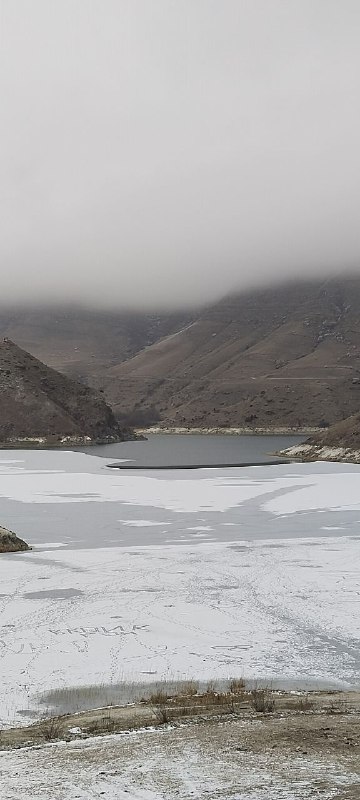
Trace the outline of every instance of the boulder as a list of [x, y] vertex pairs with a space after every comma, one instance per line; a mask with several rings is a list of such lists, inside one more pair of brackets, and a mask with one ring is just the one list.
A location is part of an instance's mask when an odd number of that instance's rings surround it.
[[25, 551], [30, 549], [27, 543], [21, 539], [14, 533], [0, 526], [0, 553], [11, 552]]

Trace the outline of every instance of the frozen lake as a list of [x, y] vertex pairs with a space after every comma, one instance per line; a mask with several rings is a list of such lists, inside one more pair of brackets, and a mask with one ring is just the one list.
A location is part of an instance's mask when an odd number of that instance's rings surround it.
[[30, 553], [0, 556], [0, 663], [4, 691], [0, 699], [1, 724], [29, 721], [28, 714], [37, 711], [36, 697], [41, 691], [66, 687], [134, 681], [227, 678], [233, 676], [297, 684], [347, 686], [360, 685], [360, 571], [360, 467], [347, 464], [295, 464], [226, 469], [121, 472], [107, 468], [108, 459], [79, 452], [49, 451], [0, 451], [0, 523], [22, 535], [34, 548]]
[[199, 540], [225, 542], [242, 539], [251, 540], [360, 534], [359, 527], [360, 470], [358, 466], [321, 463], [197, 470], [119, 471], [107, 468], [111, 460], [79, 452], [29, 451], [0, 451], [0, 522], [39, 548], [54, 546], [61, 548], [125, 547], [145, 545], [196, 544]]

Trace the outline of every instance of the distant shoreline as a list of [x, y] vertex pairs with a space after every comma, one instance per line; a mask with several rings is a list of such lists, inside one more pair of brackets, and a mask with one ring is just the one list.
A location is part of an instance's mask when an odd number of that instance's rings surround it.
[[306, 436], [323, 430], [317, 427], [305, 427], [301, 429], [286, 427], [271, 428], [225, 427], [196, 427], [192, 428], [182, 427], [167, 427], [151, 426], [146, 428], [135, 428], [135, 433], [145, 435], [153, 434], [174, 435], [272, 435], [276, 436], [281, 435], [291, 435]]
[[285, 457], [306, 463], [308, 462], [321, 461], [360, 464], [360, 450], [349, 447], [339, 446], [332, 446], [319, 444], [317, 445], [305, 442], [279, 451], [274, 454], [281, 458]]
[[38, 450], [53, 449], [57, 449], [62, 450], [89, 447], [102, 445], [107, 445], [140, 440], [140, 437], [128, 438], [122, 438], [114, 436], [95, 439], [87, 436], [64, 436], [60, 438], [56, 435], [52, 436], [26, 437], [9, 439], [5, 441], [0, 442], [0, 450], [15, 449], [23, 450], [28, 449]]

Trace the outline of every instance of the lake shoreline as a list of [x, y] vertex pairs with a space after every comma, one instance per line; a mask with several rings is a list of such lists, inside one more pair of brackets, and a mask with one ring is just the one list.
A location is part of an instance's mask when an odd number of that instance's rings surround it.
[[321, 431], [321, 428], [315, 427], [297, 428], [287, 427], [267, 428], [229, 427], [225, 428], [221, 427], [211, 427], [205, 428], [167, 427], [152, 426], [145, 428], [134, 428], [136, 434], [146, 435], [150, 434], [173, 435], [224, 435], [231, 436], [244, 435], [249, 436], [276, 435], [293, 435], [306, 436]]
[[275, 460], [260, 461], [229, 463], [212, 463], [194, 464], [146, 465], [146, 466], [118, 463], [107, 464], [107, 468], [127, 471], [134, 471], [185, 470], [215, 469], [232, 468], [243, 468], [247, 467], [284, 465], [292, 462], [292, 458], [286, 458], [280, 457]]
[[360, 464], [360, 450], [349, 447], [337, 446], [315, 445], [304, 442], [304, 443], [281, 450], [274, 454], [282, 458], [294, 459], [305, 463], [319, 461], [326, 461], [340, 463], [347, 463]]
[[64, 436], [60, 438], [52, 435], [46, 436], [12, 438], [4, 441], [0, 441], [0, 450], [65, 450], [69, 449], [74, 450], [80, 450], [86, 447], [93, 447], [116, 444], [121, 444], [125, 442], [142, 441], [146, 440], [144, 436], [134, 434], [134, 436], [131, 435], [122, 437], [118, 436], [106, 436], [95, 439], [85, 435], [81, 436]]

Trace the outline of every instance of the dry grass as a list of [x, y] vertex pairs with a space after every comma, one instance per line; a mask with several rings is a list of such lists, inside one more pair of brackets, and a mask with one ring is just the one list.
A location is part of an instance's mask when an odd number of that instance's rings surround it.
[[258, 689], [256, 688], [250, 691], [250, 703], [252, 708], [258, 713], [272, 713], [275, 709], [275, 698], [272, 693], [268, 688], [264, 688]]
[[62, 720], [56, 717], [52, 717], [43, 721], [41, 724], [41, 734], [45, 741], [51, 741], [62, 738], [64, 734], [64, 728]]
[[114, 732], [119, 729], [119, 722], [112, 717], [110, 713], [102, 716], [100, 719], [94, 720], [88, 724], [84, 729], [88, 734], [110, 733]]
[[216, 689], [216, 685], [214, 681], [209, 681], [206, 687], [205, 692], [206, 695], [215, 695], [217, 691]]
[[227, 686], [220, 689], [214, 681], [210, 681], [200, 690], [198, 682], [190, 681], [178, 686], [176, 693], [161, 691], [156, 691], [145, 702], [152, 705], [154, 713], [160, 724], [164, 724], [179, 717], [193, 717], [209, 713], [224, 714], [235, 713], [245, 702], [249, 703], [249, 696], [245, 690], [245, 683], [243, 679], [233, 679], [229, 681]]
[[170, 713], [169, 709], [165, 706], [161, 706], [161, 707], [154, 708], [154, 712], [156, 717], [157, 723], [160, 725], [168, 724], [170, 720]]
[[167, 701], [171, 696], [172, 695], [165, 691], [166, 690], [158, 689], [150, 695], [148, 699], [147, 698], [145, 702], [146, 702], [151, 705], [157, 705], [155, 706], [161, 705], [167, 702]]
[[245, 691], [245, 680], [241, 678], [234, 678], [230, 680], [229, 685], [229, 691], [231, 694], [238, 695], [243, 695]]
[[183, 684], [182, 688], [182, 692], [185, 696], [189, 696], [191, 697], [195, 695], [199, 692], [199, 682], [197, 681], [191, 680], [193, 681], [188, 681]]
[[302, 695], [304, 696], [300, 696], [296, 697], [293, 707], [295, 710], [300, 711], [307, 711], [312, 709], [314, 705], [314, 704], [313, 700], [308, 696], [310, 695]]
[[[110, 684], [88, 685], [52, 690], [39, 695], [39, 702], [45, 706], [47, 715], [50, 711], [57, 716], [85, 711], [90, 711], [95, 708], [115, 706], [125, 706], [131, 703], [143, 703], [155, 706], [162, 705], [170, 699], [174, 702], [176, 697], [198, 698], [205, 694], [216, 702], [216, 698], [228, 693], [232, 694], [239, 698], [245, 690], [245, 681], [241, 678], [232, 677], [228, 682], [220, 682], [210, 681], [206, 684], [191, 679], [183, 681], [172, 680], [160, 681], [152, 683], [121, 682]], [[200, 704], [204, 701], [200, 700]]]
[[348, 710], [344, 704], [342, 703], [337, 702], [333, 701], [325, 707], [325, 713], [329, 715], [342, 714], [348, 713]]
[[[196, 721], [215, 720], [234, 714], [243, 719], [248, 719], [259, 713], [265, 715], [275, 711], [275, 717], [282, 719], [302, 717], [308, 720], [308, 724], [320, 714], [339, 717], [339, 723], [355, 709], [358, 713], [360, 706], [360, 697], [359, 693], [321, 692], [300, 693], [281, 691], [276, 691], [269, 687], [258, 686], [251, 690], [244, 689], [242, 681], [228, 681], [225, 687], [221, 683], [222, 691], [213, 683], [201, 686], [202, 692], [198, 691], [198, 685], [192, 682], [183, 683], [180, 695], [180, 682], [176, 687], [178, 694], [172, 694], [169, 684], [165, 685], [163, 692], [154, 692], [155, 699], [162, 701], [157, 704], [146, 701], [136, 704], [99, 708], [73, 715], [50, 717], [48, 711], [42, 720], [24, 728], [5, 729], [0, 732], [0, 750], [39, 744], [62, 739], [71, 740], [75, 734], [71, 733], [71, 728], [80, 728], [83, 736], [99, 735], [127, 730], [138, 730], [154, 724], [160, 726], [176, 720]], [[311, 714], [302, 713], [311, 709]], [[162, 688], [160, 683], [155, 688]]]

